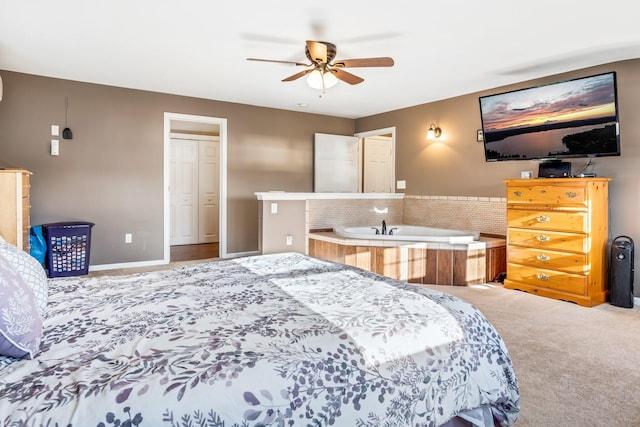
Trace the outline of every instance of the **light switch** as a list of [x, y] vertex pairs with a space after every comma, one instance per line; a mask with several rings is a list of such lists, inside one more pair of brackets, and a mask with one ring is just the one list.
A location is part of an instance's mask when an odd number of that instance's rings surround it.
[[51, 125], [51, 135], [54, 136], [59, 136], [59, 126], [57, 125]]
[[278, 204], [276, 202], [272, 202], [271, 205], [271, 213], [273, 214], [277, 214], [278, 212]]
[[52, 139], [51, 142], [50, 151], [52, 156], [58, 156], [59, 154], [59, 140]]

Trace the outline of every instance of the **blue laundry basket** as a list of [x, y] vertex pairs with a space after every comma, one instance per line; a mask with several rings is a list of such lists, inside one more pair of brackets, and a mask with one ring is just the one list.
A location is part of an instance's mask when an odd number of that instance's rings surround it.
[[48, 273], [48, 277], [58, 277], [84, 275], [88, 274], [90, 254], [91, 233], [92, 227], [96, 224], [89, 222], [59, 222], [42, 225], [47, 245], [46, 265]]

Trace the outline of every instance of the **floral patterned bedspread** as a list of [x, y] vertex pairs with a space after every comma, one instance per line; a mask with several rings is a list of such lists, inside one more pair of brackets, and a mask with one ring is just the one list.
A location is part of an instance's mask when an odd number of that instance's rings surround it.
[[519, 413], [518, 385], [510, 358], [501, 337], [477, 309], [456, 297], [385, 278], [361, 270], [292, 253], [287, 253], [197, 264], [176, 269], [123, 276], [49, 279], [50, 291], [40, 352], [34, 360], [0, 359], [0, 426], [151, 426], [437, 426], [473, 408], [489, 408], [497, 425], [512, 426]]

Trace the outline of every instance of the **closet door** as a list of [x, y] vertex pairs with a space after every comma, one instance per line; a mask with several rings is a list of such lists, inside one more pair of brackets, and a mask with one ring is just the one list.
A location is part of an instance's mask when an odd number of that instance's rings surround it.
[[364, 141], [364, 160], [363, 165], [364, 185], [363, 192], [368, 193], [392, 193], [391, 167], [392, 157], [392, 146], [390, 137], [377, 136], [375, 137], [367, 137]]
[[199, 243], [213, 243], [219, 241], [219, 141], [200, 140], [199, 143]]
[[170, 198], [170, 216], [171, 220], [170, 245], [176, 245], [193, 244], [198, 243], [198, 206], [199, 200], [198, 193], [199, 169], [198, 158], [199, 146], [198, 141], [192, 140], [171, 139], [171, 175]]

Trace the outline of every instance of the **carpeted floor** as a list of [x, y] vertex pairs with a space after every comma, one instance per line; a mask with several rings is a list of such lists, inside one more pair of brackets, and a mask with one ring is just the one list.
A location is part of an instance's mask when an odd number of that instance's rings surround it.
[[515, 426], [536, 426], [625, 427], [640, 426], [640, 311], [638, 307], [630, 309], [604, 304], [591, 308], [586, 308], [570, 303], [505, 289], [500, 286], [490, 284], [470, 287], [426, 286], [458, 296], [479, 308], [502, 335], [514, 363], [521, 393], [521, 413]]

